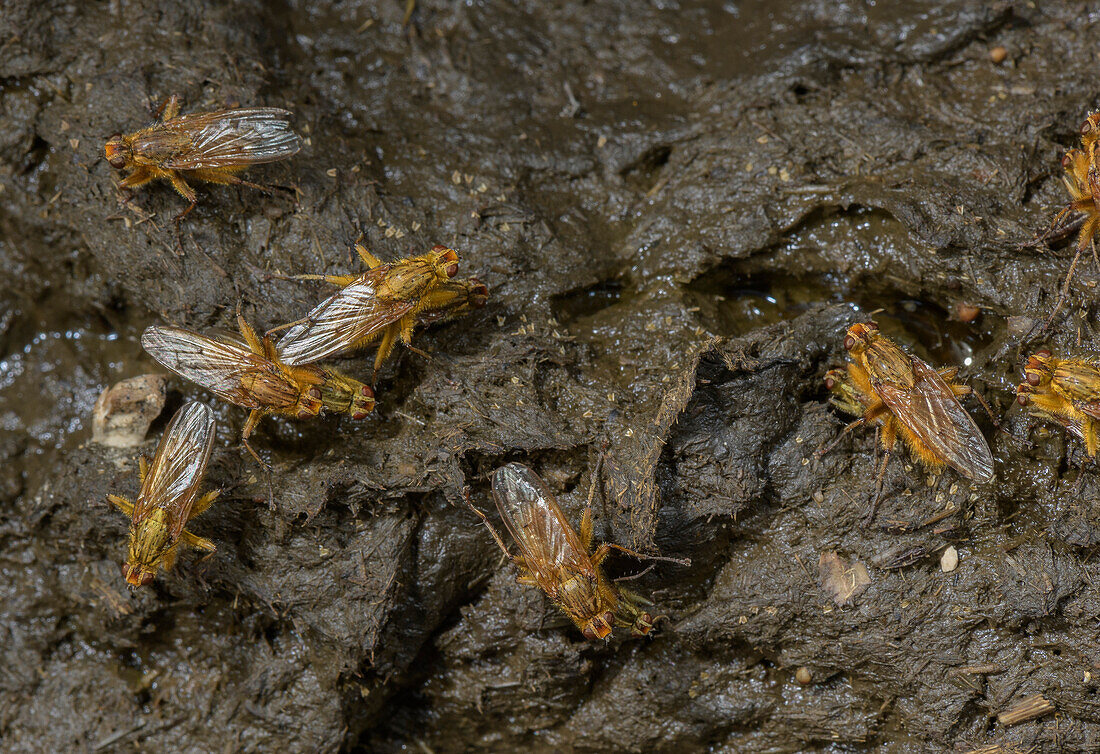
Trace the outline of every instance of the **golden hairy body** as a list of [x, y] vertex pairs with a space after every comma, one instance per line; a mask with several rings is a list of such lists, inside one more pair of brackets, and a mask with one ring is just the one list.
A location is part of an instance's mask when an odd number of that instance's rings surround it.
[[179, 96], [174, 95], [165, 101], [152, 124], [135, 132], [111, 136], [104, 145], [105, 158], [114, 169], [130, 172], [118, 185], [124, 189], [133, 189], [155, 180], [166, 180], [190, 204], [176, 219], [182, 219], [197, 204], [197, 194], [186, 180], [193, 179], [216, 184], [241, 185], [267, 191], [265, 187], [242, 180], [236, 174], [252, 165], [284, 159], [298, 152], [302, 142], [289, 126], [290, 113], [282, 109], [261, 107], [227, 109], [181, 116]]
[[1083, 440], [1090, 458], [1095, 458], [1100, 447], [1100, 434], [1097, 423], [1100, 419], [1100, 357], [1061, 358], [1044, 349], [1037, 352], [1029, 358], [1025, 366], [1025, 381], [1017, 387], [1017, 399], [1020, 404], [1029, 407], [1033, 416], [1057, 422]]
[[830, 370], [824, 380], [833, 404], [858, 418], [847, 426], [841, 435], [865, 423], [879, 427], [881, 444], [886, 453], [877, 478], [876, 493], [870, 516], [877, 506], [887, 464], [899, 440], [908, 448], [915, 459], [934, 473], [948, 465], [967, 478], [982, 482], [992, 481], [993, 459], [988, 444], [971, 417], [958, 402], [958, 397], [971, 393], [970, 388], [957, 382], [957, 368], [934, 369], [916, 356], [911, 355], [880, 333], [875, 322], [853, 324], [847, 331], [844, 345], [851, 359], [845, 370]]
[[131, 519], [130, 536], [127, 559], [122, 567], [122, 575], [132, 587], [150, 584], [159, 570], [169, 570], [174, 563], [181, 542], [211, 552], [216, 548], [209, 540], [193, 535], [184, 528], [190, 520], [204, 511], [219, 496], [217, 490], [199, 496], [199, 488], [211, 453], [216, 431], [216, 423], [212, 412], [205, 404], [189, 403], [176, 413], [161, 439], [151, 464], [143, 457], [139, 458], [141, 489], [136, 502], [109, 493], [108, 500]]
[[520, 553], [512, 555], [485, 515], [471, 506], [488, 528], [497, 544], [519, 569], [518, 583], [541, 588], [549, 599], [579, 628], [587, 640], [606, 639], [616, 626], [628, 627], [634, 635], [646, 635], [652, 630], [655, 619], [645, 608], [651, 603], [611, 583], [604, 574], [601, 565], [613, 548], [631, 552], [605, 542], [592, 552], [592, 526], [591, 509], [587, 508], [581, 522], [579, 534], [571, 527], [550, 491], [534, 472], [521, 464], [511, 463], [497, 470], [493, 477], [493, 493], [502, 521], [515, 540]]
[[238, 312], [238, 325], [242, 339], [230, 336], [217, 338], [176, 327], [150, 326], [142, 335], [142, 347], [156, 360], [171, 371], [213, 392], [224, 400], [250, 410], [242, 435], [243, 444], [252, 456], [265, 465], [248, 442], [251, 433], [265, 415], [279, 415], [297, 419], [310, 419], [325, 411], [346, 414], [357, 420], [364, 419], [374, 408], [374, 396], [370, 387], [332, 369], [311, 365], [287, 365], [280, 359], [270, 338], [261, 339]]
[[301, 275], [299, 279], [319, 279], [340, 286], [340, 290], [318, 305], [304, 319], [275, 329], [287, 329], [275, 345], [279, 356], [286, 364], [309, 364], [328, 357], [352, 352], [377, 342], [378, 348], [374, 363], [374, 377], [399, 340], [410, 348], [415, 326], [456, 316], [484, 303], [489, 290], [474, 278], [464, 286], [451, 281], [458, 271], [458, 253], [446, 247], [436, 246], [427, 253], [385, 264], [368, 252], [364, 246], [357, 245], [355, 249], [369, 270], [358, 275], [329, 276], [323, 275]]

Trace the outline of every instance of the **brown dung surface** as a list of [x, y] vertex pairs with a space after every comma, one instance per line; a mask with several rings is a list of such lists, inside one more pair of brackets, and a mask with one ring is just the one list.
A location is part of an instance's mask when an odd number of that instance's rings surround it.
[[[405, 3], [7, 1], [0, 11], [0, 737], [5, 752], [792, 751], [1099, 750], [1097, 549], [1100, 483], [1077, 442], [1035, 427], [1011, 401], [1025, 352], [1018, 335], [1050, 311], [1069, 262], [1064, 250], [1024, 248], [1064, 200], [1057, 161], [1099, 96], [1095, 3], [419, 1], [404, 28]], [[90, 445], [92, 405], [105, 385], [158, 370], [136, 342], [143, 326], [162, 321], [200, 329], [232, 326], [235, 304], [265, 329], [306, 312], [325, 288], [281, 275], [358, 270], [350, 245], [357, 235], [384, 260], [444, 243], [461, 251], [461, 275], [479, 275], [493, 290], [487, 309], [419, 335], [430, 361], [402, 349], [380, 376], [377, 411], [365, 421], [264, 422], [252, 441], [275, 465], [268, 479], [237, 444], [244, 413], [173, 377], [167, 407], [141, 448], [150, 453], [170, 411], [192, 397], [212, 402], [222, 424], [208, 480], [226, 492], [191, 528], [218, 545], [207, 560], [190, 551], [152, 587], [130, 594], [118, 574], [128, 524], [103, 495], [136, 493], [136, 452]], [[997, 483], [976, 487], [950, 472], [931, 480], [904, 457], [890, 464], [877, 521], [864, 525], [877, 462], [872, 433], [856, 431], [817, 463], [812, 453], [837, 435], [844, 419], [827, 407], [822, 375], [842, 361], [843, 328], [881, 306], [883, 330], [936, 365], [954, 362], [1005, 418], [1003, 434], [977, 414], [997, 457]], [[596, 537], [694, 562], [689, 569], [661, 562], [632, 584], [669, 615], [657, 636], [586, 644], [537, 591], [520, 586], [461, 495], [488, 509], [488, 474], [511, 459], [533, 466], [577, 521], [604, 445]], [[170, 219], [185, 205], [165, 184], [147, 187], [121, 205], [101, 149], [107, 135], [145, 124], [151, 104], [177, 91], [187, 112], [238, 103], [289, 107], [308, 143], [294, 160], [250, 170], [250, 179], [300, 189], [300, 207], [284, 195], [204, 185], [178, 245]], [[1093, 300], [1097, 271], [1088, 259], [1073, 286], [1074, 305], [1050, 337], [1052, 346], [1093, 345], [1092, 319], [1076, 311]], [[818, 583], [822, 553], [866, 566], [871, 582], [843, 608]], [[1056, 711], [1007, 728], [996, 716], [1038, 694]], [[960, 303], [983, 310], [970, 325], [948, 317]], [[958, 569], [943, 574], [939, 558], [949, 544], [959, 550]], [[613, 575], [636, 574], [643, 566], [614, 556]], [[370, 355], [340, 365], [367, 379]]]

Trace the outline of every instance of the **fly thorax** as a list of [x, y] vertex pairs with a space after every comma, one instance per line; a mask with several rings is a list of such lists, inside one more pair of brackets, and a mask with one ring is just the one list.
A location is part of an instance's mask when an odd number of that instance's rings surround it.
[[401, 301], [420, 297], [435, 280], [435, 274], [429, 265], [420, 260], [410, 260], [393, 266], [376, 290], [376, 296], [380, 299], [390, 301]]
[[598, 584], [586, 576], [580, 574], [576, 574], [571, 576], [561, 584], [559, 594], [564, 601], [588, 606], [593, 614], [608, 608], [614, 608], [614, 605], [608, 606], [602, 605], [599, 594]]
[[351, 407], [351, 395], [343, 386], [331, 380], [327, 380], [321, 387], [322, 403], [325, 411], [331, 413], [347, 413]]
[[151, 567], [170, 545], [169, 538], [169, 523], [166, 511], [162, 508], [154, 508], [152, 512], [139, 523], [131, 527], [131, 536], [128, 561], [132, 565], [143, 565]]

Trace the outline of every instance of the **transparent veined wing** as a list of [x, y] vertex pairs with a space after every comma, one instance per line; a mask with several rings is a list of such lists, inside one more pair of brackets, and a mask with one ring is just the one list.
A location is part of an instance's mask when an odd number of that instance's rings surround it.
[[155, 129], [172, 135], [162, 137], [179, 145], [160, 165], [165, 168], [189, 170], [230, 167], [269, 162], [292, 156], [300, 150], [301, 140], [290, 127], [291, 112], [276, 108], [240, 108], [185, 116], [170, 121]]
[[993, 480], [993, 458], [987, 442], [971, 416], [959, 403], [951, 389], [937, 371], [917, 357], [911, 357], [913, 378], [912, 388], [872, 379], [872, 387], [900, 423], [947, 464], [968, 478], [982, 482]]
[[216, 435], [216, 421], [213, 411], [203, 403], [190, 402], [176, 412], [161, 438], [153, 460], [143, 481], [139, 498], [136, 504], [133, 519], [136, 525], [152, 508], [178, 505], [170, 534], [173, 541], [179, 537], [188, 519], [211, 454]]
[[291, 365], [303, 365], [352, 350], [379, 333], [381, 329], [395, 322], [414, 309], [416, 303], [412, 300], [381, 301], [376, 295], [376, 287], [381, 273], [372, 269], [319, 304], [300, 323], [289, 329], [277, 342], [276, 349], [282, 362]]
[[576, 531], [569, 525], [552, 494], [541, 479], [527, 467], [517, 463], [510, 463], [495, 471], [492, 482], [493, 495], [503, 522], [515, 540], [527, 565], [542, 585], [559, 583], [563, 571], [586, 574], [595, 580], [596, 573]]
[[[250, 351], [244, 346], [210, 338], [182, 328], [154, 325], [144, 331], [141, 340], [144, 350], [164, 367], [210, 391], [227, 401], [249, 409], [264, 408], [246, 385], [262, 380], [266, 383], [281, 384], [287, 382], [275, 365]], [[286, 391], [296, 396], [298, 390], [287, 384]]]

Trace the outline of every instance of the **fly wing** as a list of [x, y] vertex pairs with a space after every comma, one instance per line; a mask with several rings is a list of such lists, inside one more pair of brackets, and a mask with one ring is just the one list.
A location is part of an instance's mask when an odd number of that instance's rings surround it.
[[354, 349], [375, 335], [383, 328], [397, 321], [415, 307], [415, 302], [407, 300], [383, 301], [376, 296], [376, 287], [381, 276], [373, 270], [364, 274], [315, 307], [301, 323], [289, 329], [277, 342], [276, 349], [281, 360], [288, 365], [307, 364]]
[[563, 580], [563, 573], [583, 573], [595, 580], [596, 574], [590, 559], [574, 529], [569, 525], [555, 499], [541, 479], [528, 468], [520, 464], [513, 463], [500, 468], [494, 475], [492, 484], [494, 498], [503, 522], [515, 540], [528, 566], [541, 584], [557, 584]]
[[244, 347], [206, 337], [195, 332], [176, 327], [155, 325], [147, 328], [142, 335], [141, 342], [144, 350], [164, 367], [212, 392], [227, 401], [249, 409], [262, 408], [256, 397], [241, 383], [248, 378], [271, 371], [274, 367]]
[[162, 168], [187, 170], [236, 167], [269, 162], [292, 156], [300, 150], [301, 139], [291, 130], [288, 111], [276, 108], [239, 108], [179, 117], [164, 124], [156, 131], [165, 131], [185, 137], [175, 151], [160, 164]]
[[959, 403], [949, 386], [935, 370], [919, 358], [912, 357], [913, 386], [908, 388], [872, 379], [872, 386], [900, 423], [910, 431], [940, 459], [966, 477], [982, 483], [993, 479], [993, 459], [987, 442], [970, 415]]
[[134, 521], [139, 522], [149, 510], [155, 507], [165, 507], [172, 510], [170, 534], [172, 541], [177, 540], [188, 520], [211, 453], [216, 434], [216, 422], [213, 411], [204, 404], [192, 401], [176, 412], [160, 441], [155, 456], [142, 484], [140, 496], [135, 506]]

